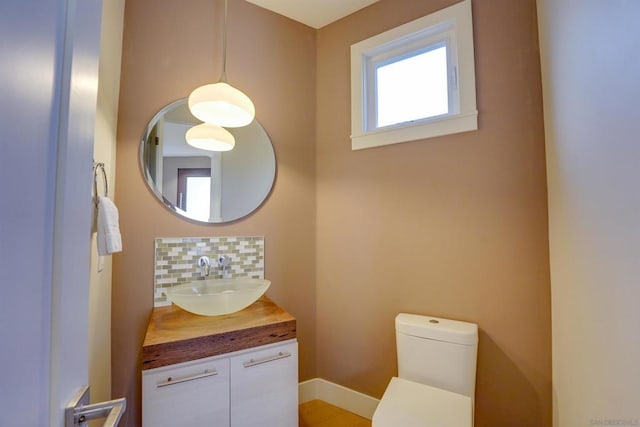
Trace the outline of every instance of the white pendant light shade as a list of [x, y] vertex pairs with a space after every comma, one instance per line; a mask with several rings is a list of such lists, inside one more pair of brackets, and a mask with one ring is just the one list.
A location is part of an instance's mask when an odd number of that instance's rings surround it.
[[235, 139], [231, 133], [220, 126], [204, 123], [191, 128], [187, 131], [185, 136], [188, 144], [199, 149], [211, 151], [229, 151], [233, 149], [235, 145]]
[[190, 95], [188, 99], [188, 105], [191, 112], [195, 117], [204, 122], [225, 127], [240, 127], [248, 125], [253, 121], [255, 114], [255, 108], [249, 97], [239, 90], [224, 82], [218, 82], [218, 83], [201, 86], [195, 89]]

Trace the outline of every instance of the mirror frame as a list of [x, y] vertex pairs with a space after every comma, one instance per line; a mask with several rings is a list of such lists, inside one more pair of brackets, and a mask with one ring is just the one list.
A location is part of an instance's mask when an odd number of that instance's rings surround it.
[[[187, 102], [187, 98], [181, 98], [166, 105], [158, 111], [146, 125], [141, 138], [138, 151], [138, 163], [147, 188], [152, 192], [157, 200], [166, 208], [179, 218], [186, 221], [202, 225], [222, 225], [231, 223], [246, 218], [258, 210], [266, 201], [270, 196], [274, 189], [278, 170], [274, 146], [270, 137], [260, 122], [256, 118], [252, 123], [246, 126], [258, 125], [265, 136], [269, 144], [270, 150], [273, 160], [273, 174], [269, 188], [261, 199], [256, 203], [254, 207], [245, 214], [227, 220], [217, 221], [202, 221], [185, 215], [169, 200], [156, 187], [155, 182], [152, 178], [145, 160], [144, 151], [147, 140], [153, 128], [163, 116], [169, 111]], [[233, 134], [234, 128], [227, 129]]]

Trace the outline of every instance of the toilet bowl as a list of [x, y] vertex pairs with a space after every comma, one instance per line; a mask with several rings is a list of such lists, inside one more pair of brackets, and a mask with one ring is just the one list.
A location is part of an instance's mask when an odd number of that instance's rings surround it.
[[399, 377], [392, 378], [374, 414], [372, 427], [473, 427], [473, 404], [475, 392], [475, 382], [477, 351], [477, 325], [470, 323], [432, 317], [400, 313], [396, 318], [396, 334]]
[[388, 386], [380, 403], [373, 416], [373, 427], [397, 426], [408, 427], [467, 427], [472, 426], [472, 420], [473, 412], [471, 398], [466, 396], [400, 378], [394, 377]]

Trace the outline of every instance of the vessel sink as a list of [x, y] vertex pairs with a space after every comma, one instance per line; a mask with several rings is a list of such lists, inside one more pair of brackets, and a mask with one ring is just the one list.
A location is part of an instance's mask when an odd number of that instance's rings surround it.
[[214, 279], [194, 281], [167, 289], [167, 298], [181, 308], [194, 314], [210, 316], [229, 314], [242, 310], [258, 300], [266, 291], [270, 285], [270, 280], [247, 278], [235, 278], [233, 279]]

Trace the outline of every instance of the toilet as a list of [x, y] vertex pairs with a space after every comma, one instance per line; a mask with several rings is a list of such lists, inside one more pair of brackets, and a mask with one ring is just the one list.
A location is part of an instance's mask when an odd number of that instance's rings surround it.
[[398, 359], [398, 377], [392, 378], [373, 416], [371, 427], [473, 427], [473, 416], [478, 338], [478, 328], [476, 324], [413, 314], [400, 313], [395, 320], [397, 353]]

